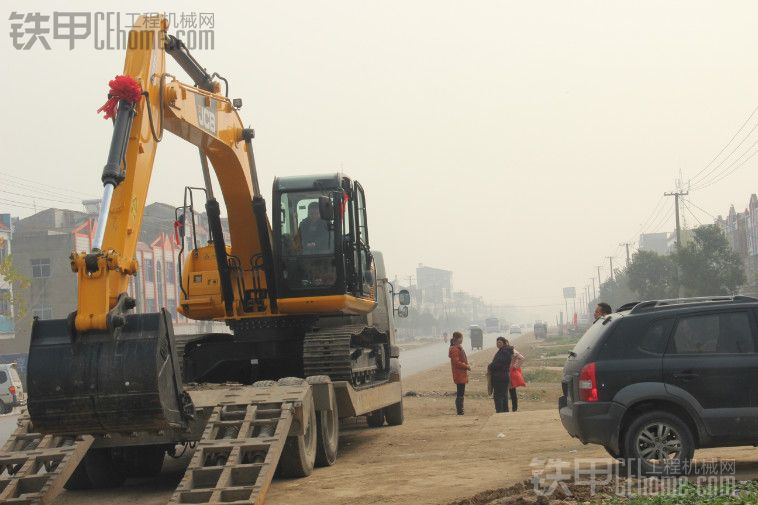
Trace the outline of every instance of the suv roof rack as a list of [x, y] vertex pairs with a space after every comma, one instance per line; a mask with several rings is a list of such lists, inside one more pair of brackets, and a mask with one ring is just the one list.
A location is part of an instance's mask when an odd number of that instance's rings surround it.
[[621, 312], [632, 309], [634, 307], [641, 302], [637, 301], [633, 301], [635, 302], [629, 302], [617, 308], [615, 312]]
[[[630, 309], [630, 314], [661, 308], [668, 308], [672, 306], [683, 305], [702, 305], [718, 303], [737, 303], [758, 302], [758, 298], [742, 295], [726, 295], [724, 296], [713, 296], [667, 299], [646, 301], [637, 303]], [[622, 307], [626, 307], [632, 304], [627, 304]]]

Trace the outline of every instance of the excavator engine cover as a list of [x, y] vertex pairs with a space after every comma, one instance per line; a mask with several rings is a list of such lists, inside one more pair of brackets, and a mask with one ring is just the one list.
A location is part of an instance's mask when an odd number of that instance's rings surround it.
[[28, 365], [28, 410], [36, 432], [57, 434], [151, 431], [184, 427], [185, 415], [191, 405], [182, 391], [170, 317], [164, 308], [160, 313], [125, 315], [125, 325], [113, 331], [89, 332], [71, 337], [68, 320], [35, 320], [33, 324]]

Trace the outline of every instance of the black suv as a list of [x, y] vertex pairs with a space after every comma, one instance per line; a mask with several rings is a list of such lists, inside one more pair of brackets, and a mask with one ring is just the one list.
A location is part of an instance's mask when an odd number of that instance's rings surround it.
[[580, 339], [565, 363], [559, 410], [562, 423], [569, 434], [583, 442], [603, 445], [612, 456], [634, 462], [643, 473], [677, 472], [682, 463], [691, 459], [695, 448], [758, 444], [758, 299], [743, 296], [650, 301], [627, 304], [614, 313], [597, 320]]

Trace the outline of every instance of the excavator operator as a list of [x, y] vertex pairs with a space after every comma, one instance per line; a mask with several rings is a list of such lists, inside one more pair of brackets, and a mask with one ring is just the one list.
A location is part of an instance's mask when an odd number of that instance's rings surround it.
[[330, 253], [332, 246], [327, 222], [320, 217], [319, 209], [319, 205], [317, 201], [313, 201], [308, 206], [308, 216], [299, 223], [298, 233], [302, 250], [302, 254], [319, 254]]

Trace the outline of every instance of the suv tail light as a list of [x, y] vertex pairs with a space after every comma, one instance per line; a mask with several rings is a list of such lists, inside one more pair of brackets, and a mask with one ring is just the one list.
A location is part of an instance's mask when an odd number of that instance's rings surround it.
[[583, 401], [592, 402], [598, 401], [598, 393], [596, 375], [596, 362], [592, 362], [585, 365], [581, 370], [579, 376], [579, 400]]
[[16, 390], [15, 386], [10, 386], [8, 389], [9, 393], [14, 396], [16, 395]]

